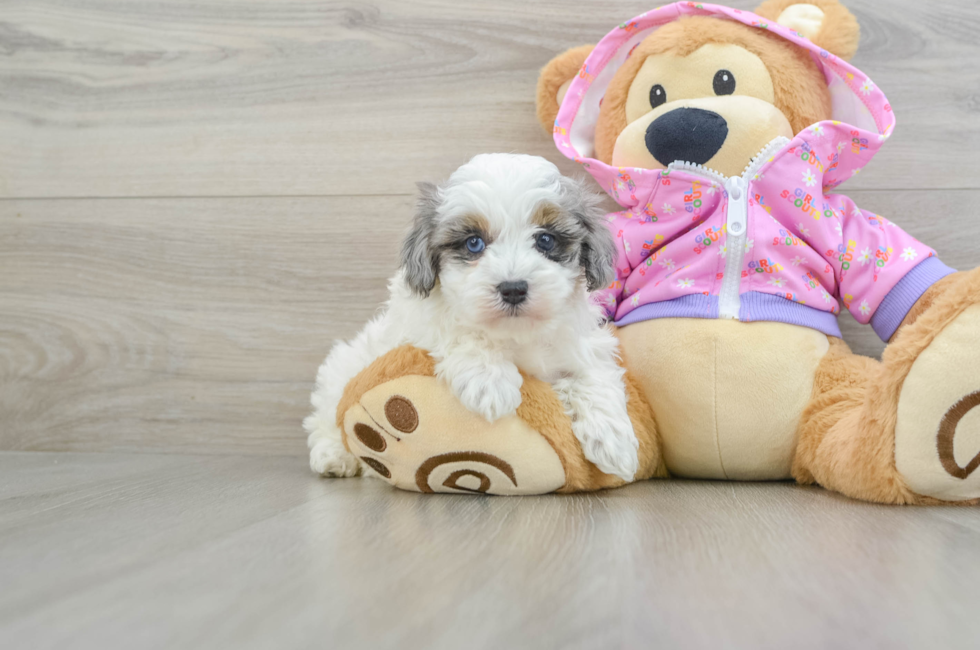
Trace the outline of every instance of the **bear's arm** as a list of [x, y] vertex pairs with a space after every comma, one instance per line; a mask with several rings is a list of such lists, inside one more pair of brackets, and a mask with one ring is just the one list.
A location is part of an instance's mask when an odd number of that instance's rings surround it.
[[840, 222], [834, 247], [825, 247], [825, 258], [837, 274], [839, 295], [850, 312], [861, 323], [869, 323], [882, 340], [889, 341], [918, 302], [934, 284], [955, 271], [941, 262], [933, 249], [920, 242], [897, 226], [879, 215], [860, 209], [847, 197], [836, 195], [827, 197], [835, 206], [834, 212]]

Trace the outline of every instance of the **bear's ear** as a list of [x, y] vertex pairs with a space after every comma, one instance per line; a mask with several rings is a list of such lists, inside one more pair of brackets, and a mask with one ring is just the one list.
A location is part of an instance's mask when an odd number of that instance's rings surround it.
[[849, 10], [836, 0], [807, 0], [803, 2], [796, 0], [768, 0], [756, 9], [755, 13], [800, 33], [818, 46], [848, 61], [857, 51], [860, 34], [860, 30], [857, 20]]
[[552, 59], [542, 70], [538, 79], [536, 100], [537, 116], [543, 128], [550, 134], [553, 130], [553, 125], [566, 91], [574, 78], [581, 68], [594, 46], [590, 45], [585, 45], [570, 49]]

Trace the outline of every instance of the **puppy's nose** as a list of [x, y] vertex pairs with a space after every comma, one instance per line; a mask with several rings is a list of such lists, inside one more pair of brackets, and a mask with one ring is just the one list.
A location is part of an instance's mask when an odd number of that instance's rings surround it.
[[720, 150], [728, 135], [727, 122], [722, 116], [714, 112], [695, 108], [680, 108], [669, 111], [655, 120], [647, 127], [645, 142], [648, 150], [656, 160], [665, 166], [678, 160], [699, 164], [705, 164]]
[[513, 305], [518, 305], [526, 300], [528, 291], [528, 283], [525, 281], [507, 281], [499, 284], [497, 288], [504, 302]]

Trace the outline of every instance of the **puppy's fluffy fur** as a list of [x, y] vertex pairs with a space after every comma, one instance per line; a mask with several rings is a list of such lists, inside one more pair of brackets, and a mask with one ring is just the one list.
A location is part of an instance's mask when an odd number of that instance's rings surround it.
[[520, 404], [522, 377], [517, 368], [551, 383], [572, 419], [573, 430], [587, 458], [604, 472], [631, 480], [637, 469], [637, 443], [627, 412], [622, 368], [617, 364], [617, 340], [601, 325], [599, 311], [589, 302], [587, 293], [611, 282], [615, 251], [595, 196], [541, 157], [506, 154], [483, 154], [458, 169], [442, 187], [422, 183], [417, 215], [403, 248], [401, 267], [389, 284], [390, 298], [385, 309], [350, 342], [338, 342], [320, 367], [312, 400], [314, 411], [305, 421], [313, 470], [327, 476], [353, 476], [363, 471], [360, 461], [345, 450], [336, 423], [336, 410], [347, 382], [382, 354], [406, 342], [429, 351], [436, 362], [437, 376], [447, 382], [464, 406], [492, 421], [514, 413]]

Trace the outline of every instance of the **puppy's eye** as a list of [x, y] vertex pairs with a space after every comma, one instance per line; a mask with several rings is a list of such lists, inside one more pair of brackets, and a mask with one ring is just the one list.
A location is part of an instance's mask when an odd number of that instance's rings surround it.
[[481, 237], [473, 236], [466, 240], [465, 245], [468, 251], [473, 254], [480, 254], [485, 248], [485, 242]]
[[734, 76], [730, 71], [722, 69], [715, 73], [713, 84], [713, 89], [716, 95], [730, 95], [734, 93], [736, 86], [736, 81]]
[[550, 252], [556, 247], [556, 240], [555, 236], [549, 233], [539, 233], [536, 238], [536, 247], [543, 252]]
[[649, 98], [651, 107], [654, 109], [667, 102], [667, 97], [666, 92], [662, 85], [657, 84], [651, 88]]

